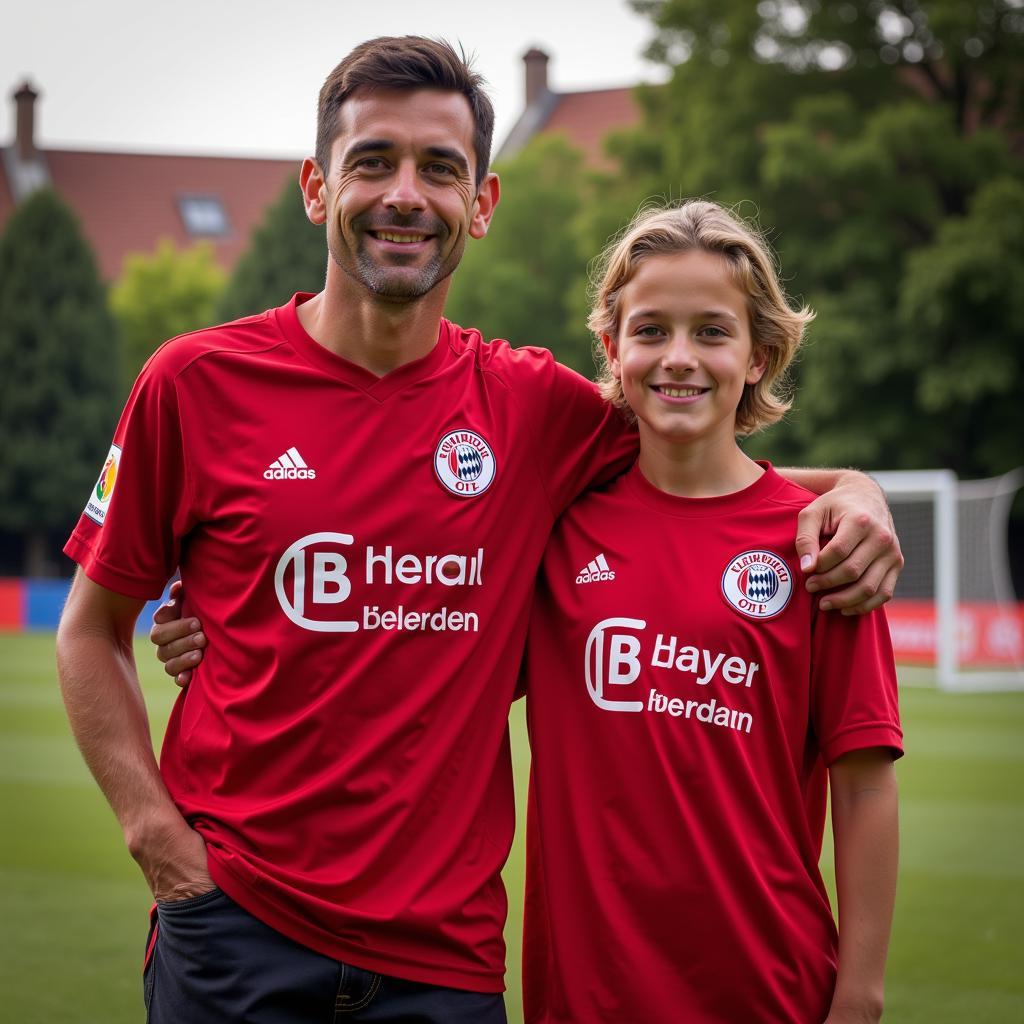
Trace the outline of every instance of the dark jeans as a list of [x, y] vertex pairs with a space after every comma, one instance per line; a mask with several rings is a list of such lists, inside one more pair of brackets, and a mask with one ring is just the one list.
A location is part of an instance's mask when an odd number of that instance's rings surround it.
[[346, 1024], [352, 1022], [377, 1022], [395, 1024], [507, 1024], [501, 994], [471, 992], [412, 982], [378, 974], [333, 960], [296, 943], [254, 918], [217, 888], [196, 898], [159, 905], [151, 928], [144, 974], [144, 991], [148, 1024]]

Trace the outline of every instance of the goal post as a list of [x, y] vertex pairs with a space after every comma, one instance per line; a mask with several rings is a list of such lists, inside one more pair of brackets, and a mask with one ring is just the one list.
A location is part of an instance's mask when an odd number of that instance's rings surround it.
[[890, 608], [889, 618], [898, 660], [934, 666], [938, 686], [945, 690], [966, 691], [1024, 689], [1024, 606], [1015, 598], [1009, 567], [1008, 530], [1010, 510], [1017, 491], [1024, 482], [1024, 471], [1018, 470], [989, 480], [959, 481], [951, 470], [876, 472], [872, 474], [886, 492], [907, 563]]

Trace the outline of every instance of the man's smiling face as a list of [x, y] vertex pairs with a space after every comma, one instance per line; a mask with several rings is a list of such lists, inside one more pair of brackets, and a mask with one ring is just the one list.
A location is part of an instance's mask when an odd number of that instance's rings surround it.
[[433, 89], [399, 90], [359, 90], [342, 104], [338, 134], [331, 148], [331, 162], [323, 192], [326, 211], [328, 247], [333, 260], [347, 275], [381, 298], [400, 302], [418, 299], [447, 278], [460, 262], [468, 237], [483, 237], [493, 204], [488, 202], [490, 179], [476, 188], [473, 144], [474, 124], [470, 106], [463, 94]]

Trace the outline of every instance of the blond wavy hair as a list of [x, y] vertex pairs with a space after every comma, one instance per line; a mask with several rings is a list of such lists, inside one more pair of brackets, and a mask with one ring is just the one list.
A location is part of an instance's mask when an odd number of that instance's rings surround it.
[[591, 308], [587, 325], [596, 337], [595, 350], [599, 387], [604, 398], [633, 418], [620, 381], [612, 375], [602, 340], [604, 335], [616, 339], [619, 326], [619, 301], [622, 290], [647, 258], [699, 250], [719, 254], [726, 260], [736, 286], [747, 295], [753, 350], [765, 356], [765, 371], [755, 384], [745, 386], [736, 414], [736, 434], [745, 437], [779, 420], [792, 405], [786, 372], [815, 313], [806, 306], [794, 311], [787, 298], [771, 248], [759, 230], [731, 211], [709, 200], [692, 200], [676, 205], [643, 208], [620, 236], [612, 241], [595, 261], [591, 285]]

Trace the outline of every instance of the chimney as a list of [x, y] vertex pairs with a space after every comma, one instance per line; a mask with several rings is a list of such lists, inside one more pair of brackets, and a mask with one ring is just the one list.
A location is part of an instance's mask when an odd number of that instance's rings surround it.
[[525, 68], [525, 103], [527, 108], [531, 106], [541, 98], [548, 90], [547, 70], [550, 56], [538, 48], [531, 48], [523, 57]]
[[39, 94], [26, 79], [12, 96], [16, 105], [16, 134], [15, 143], [18, 157], [23, 161], [30, 161], [35, 157], [37, 152], [34, 139], [34, 112], [35, 102]]

